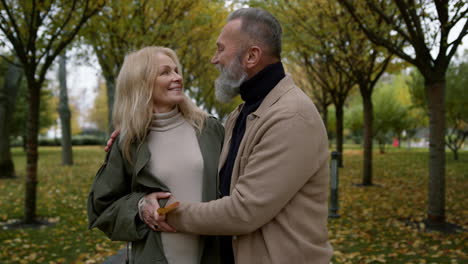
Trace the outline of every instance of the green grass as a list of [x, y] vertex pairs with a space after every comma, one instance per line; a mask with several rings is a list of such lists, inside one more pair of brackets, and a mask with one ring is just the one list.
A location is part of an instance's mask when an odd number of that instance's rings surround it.
[[[37, 214], [56, 222], [55, 226], [38, 229], [0, 230], [0, 263], [101, 263], [108, 256], [112, 254], [122, 246], [123, 242], [111, 242], [98, 230], [87, 230], [86, 201], [89, 189], [95, 174], [105, 156], [102, 147], [74, 147], [74, 166], [61, 166], [61, 153], [59, 147], [41, 147], [38, 168], [38, 177]], [[23, 217], [25, 165], [25, 155], [21, 149], [15, 148], [13, 153], [16, 170], [19, 175], [18, 179], [8, 180], [0, 180], [0, 222]]]
[[[434, 232], [425, 232], [422, 222], [426, 216], [428, 176], [428, 153], [419, 149], [411, 150], [392, 148], [385, 154], [379, 154], [375, 150], [373, 163], [374, 169], [373, 180], [376, 186], [370, 187], [358, 187], [354, 185], [361, 182], [362, 150], [353, 149], [345, 151], [344, 168], [340, 169], [340, 210], [341, 218], [329, 220], [329, 233], [335, 251], [333, 263], [467, 263], [468, 259], [467, 254], [468, 246], [466, 232], [448, 235]], [[462, 227], [466, 230], [468, 226], [468, 211], [466, 206], [468, 181], [468, 152], [462, 152], [459, 161], [453, 161], [451, 153], [447, 153], [446, 186], [446, 212], [447, 220]], [[419, 223], [420, 229], [415, 225], [406, 225], [405, 220], [415, 223]]]
[[[335, 251], [334, 263], [468, 263], [467, 231], [450, 235], [419, 230], [414, 226], [406, 226], [404, 218], [418, 223], [424, 219], [427, 205], [427, 195], [428, 155], [427, 151], [389, 148], [387, 155], [374, 152], [374, 182], [376, 186], [363, 188], [354, 186], [361, 181], [362, 150], [348, 145], [344, 155], [344, 168], [340, 169], [340, 218], [329, 220], [329, 229], [330, 239]], [[36, 229], [0, 230], [0, 263], [100, 263], [123, 246], [123, 242], [111, 242], [99, 230], [87, 230], [86, 199], [91, 182], [104, 157], [104, 153], [101, 147], [74, 147], [75, 166], [69, 167], [60, 166], [61, 154], [58, 147], [40, 147], [37, 214], [55, 222], [55, 226]], [[468, 185], [468, 152], [462, 152], [458, 162], [453, 161], [451, 154], [447, 152], [446, 199], [446, 210], [447, 220], [468, 229], [467, 189]], [[13, 153], [16, 169], [19, 175], [17, 179], [0, 180], [0, 221], [6, 222], [23, 216], [25, 165], [25, 155], [22, 150], [14, 148]]]

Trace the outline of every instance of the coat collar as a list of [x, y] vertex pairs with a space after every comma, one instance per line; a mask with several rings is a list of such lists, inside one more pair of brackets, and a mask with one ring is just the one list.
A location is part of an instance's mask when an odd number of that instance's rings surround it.
[[[283, 95], [294, 87], [294, 82], [292, 78], [288, 75], [286, 75], [270, 92], [265, 98], [257, 110], [252, 113], [253, 116], [259, 117], [272, 105]], [[242, 103], [234, 110], [235, 116], [234, 120], [236, 120], [244, 105], [244, 103]]]
[[281, 97], [290, 90], [294, 87], [294, 82], [292, 78], [290, 76], [286, 75], [273, 89], [266, 97], [262, 103], [256, 111], [252, 113], [254, 116], [258, 117], [262, 116], [263, 113]]

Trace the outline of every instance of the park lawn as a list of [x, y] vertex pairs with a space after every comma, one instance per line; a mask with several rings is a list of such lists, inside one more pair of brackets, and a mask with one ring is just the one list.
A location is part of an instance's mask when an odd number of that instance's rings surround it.
[[[374, 182], [376, 186], [363, 188], [354, 185], [361, 181], [362, 151], [354, 147], [344, 151], [344, 168], [340, 169], [340, 219], [329, 219], [329, 234], [335, 253], [332, 263], [467, 263], [468, 241], [467, 231], [448, 235], [435, 232], [425, 232], [422, 221], [425, 217], [427, 196], [428, 155], [427, 151], [390, 148], [387, 154], [374, 153]], [[37, 211], [39, 216], [46, 217], [56, 225], [39, 229], [0, 230], [0, 263], [101, 263], [123, 246], [124, 242], [111, 242], [98, 230], [87, 230], [86, 198], [95, 173], [99, 167], [104, 157], [102, 147], [74, 147], [75, 166], [69, 167], [60, 166], [61, 156], [59, 147], [40, 147], [39, 178]], [[461, 152], [460, 161], [453, 161], [451, 154], [447, 152], [446, 201], [446, 210], [447, 220], [468, 229], [468, 210], [466, 206], [468, 186], [468, 152]], [[15, 148], [13, 152], [16, 169], [19, 175], [18, 179], [0, 180], [0, 221], [6, 222], [23, 216], [25, 156], [21, 149]]]

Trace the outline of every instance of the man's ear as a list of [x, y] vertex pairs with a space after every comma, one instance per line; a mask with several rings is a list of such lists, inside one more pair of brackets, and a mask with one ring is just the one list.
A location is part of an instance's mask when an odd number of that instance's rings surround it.
[[253, 68], [259, 64], [261, 56], [262, 56], [262, 49], [258, 46], [252, 46], [248, 49], [245, 60], [246, 64], [246, 68], [249, 69]]

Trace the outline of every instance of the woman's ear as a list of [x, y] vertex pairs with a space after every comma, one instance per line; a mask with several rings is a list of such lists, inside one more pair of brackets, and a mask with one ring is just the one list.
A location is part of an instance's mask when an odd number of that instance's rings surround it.
[[262, 51], [260, 47], [258, 46], [251, 46], [248, 50], [246, 56], [245, 61], [246, 59], [246, 65], [247, 69], [249, 69], [253, 68], [259, 64], [261, 56], [262, 56]]

